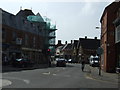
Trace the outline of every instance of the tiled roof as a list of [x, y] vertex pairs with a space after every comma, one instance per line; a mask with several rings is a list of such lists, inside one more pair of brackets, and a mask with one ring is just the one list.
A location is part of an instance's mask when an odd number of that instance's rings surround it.
[[63, 48], [63, 50], [67, 49], [66, 50], [72, 49], [72, 44], [70, 43], [68, 44], [66, 44]]
[[80, 38], [80, 46], [82, 46], [82, 48], [87, 49], [97, 49], [100, 45], [100, 40], [96, 39], [90, 39]]

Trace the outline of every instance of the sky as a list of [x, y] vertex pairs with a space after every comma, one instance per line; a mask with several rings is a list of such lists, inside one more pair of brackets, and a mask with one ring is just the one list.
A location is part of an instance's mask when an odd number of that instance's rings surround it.
[[71, 42], [71, 40], [79, 40], [79, 38], [84, 38], [86, 35], [88, 38], [92, 38], [97, 37], [99, 40], [100, 36], [100, 29], [97, 29], [94, 27], [99, 26], [100, 28], [100, 19], [105, 8], [108, 5], [113, 1], [111, 0], [91, 0], [2, 0], [0, 3], [0, 8], [1, 8], [6, 11], [15, 15], [20, 9], [21, 7], [24, 11], [24, 9], [32, 9], [32, 10], [36, 15], [38, 12], [42, 15], [40, 16], [46, 16], [51, 19], [51, 20], [54, 25], [55, 23], [57, 27], [56, 36], [56, 42], [57, 44], [58, 40], [62, 40], [63, 45], [65, 42], [66, 41]]

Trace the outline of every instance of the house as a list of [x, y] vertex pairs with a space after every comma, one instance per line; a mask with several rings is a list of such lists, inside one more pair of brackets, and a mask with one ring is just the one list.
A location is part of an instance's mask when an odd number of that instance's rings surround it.
[[65, 44], [62, 50], [63, 52], [63, 54], [66, 60], [73, 58], [72, 57], [72, 51], [73, 51], [72, 47], [72, 43], [69, 43]]
[[78, 55], [78, 50], [77, 45], [78, 47], [78, 41], [80, 40], [73, 40], [72, 49], [72, 58], [73, 62], [78, 63], [79, 62]]
[[87, 36], [84, 37], [86, 38], [79, 38], [78, 47], [77, 45], [78, 51], [78, 57], [79, 61], [84, 60], [85, 60], [87, 64], [89, 62], [88, 58], [92, 55], [94, 56], [97, 55], [97, 52], [96, 52], [98, 48], [99, 46], [100, 48], [100, 40], [96, 38], [98, 37], [96, 37], [93, 39], [87, 38]]
[[116, 48], [115, 43], [115, 27], [113, 23], [113, 22], [117, 17], [117, 12], [119, 7], [120, 9], [120, 1], [118, 2], [113, 2], [109, 5], [106, 7], [105, 8], [100, 20], [101, 24], [101, 47], [103, 48], [104, 52], [101, 56], [101, 67], [103, 71], [110, 72], [115, 72], [117, 62], [116, 59], [116, 55], [115, 46]]
[[115, 47], [116, 57], [117, 63], [116, 67], [118, 67], [116, 69], [119, 73], [120, 71], [120, 6], [117, 10], [117, 17], [113, 23], [114, 23], [115, 27]]

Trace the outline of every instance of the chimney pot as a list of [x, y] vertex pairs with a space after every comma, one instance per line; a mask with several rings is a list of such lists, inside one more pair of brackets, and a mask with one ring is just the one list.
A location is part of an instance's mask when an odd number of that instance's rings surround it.
[[67, 44], [67, 41], [65, 41], [65, 44]]
[[97, 39], [97, 37], [94, 38]]
[[73, 42], [73, 40], [71, 40], [71, 45]]

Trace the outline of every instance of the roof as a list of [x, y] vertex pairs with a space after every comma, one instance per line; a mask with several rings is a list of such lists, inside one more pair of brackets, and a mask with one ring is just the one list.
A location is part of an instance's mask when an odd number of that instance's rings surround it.
[[66, 44], [63, 48], [63, 50], [68, 50], [72, 49], [72, 45], [73, 44], [70, 43]]
[[[14, 15], [10, 13], [3, 10], [2, 11], [2, 24], [5, 25], [12, 27], [10, 28], [15, 28], [17, 30], [21, 30], [33, 33], [38, 34], [38, 28], [39, 30], [38, 25], [39, 27], [45, 24], [44, 22], [40, 23], [36, 23], [38, 24], [34, 23], [34, 25], [29, 21], [28, 21], [26, 17], [28, 16], [26, 15], [30, 15], [33, 14], [31, 10], [20, 10], [17, 15]], [[40, 35], [44, 35], [45, 34], [39, 33]], [[24, 15], [26, 16], [23, 16]]]
[[73, 47], [77, 48], [79, 40], [74, 40]]
[[25, 10], [21, 10], [15, 15], [17, 16], [28, 17], [26, 16], [32, 15], [36, 15], [31, 11], [33, 10], [26, 9]]
[[[107, 6], [106, 6], [101, 17], [100, 22], [102, 22], [102, 20], [107, 11], [108, 12], [108, 9], [110, 9], [109, 11], [111, 12], [111, 11], [115, 11], [117, 7], [117, 8], [120, 7], [120, 1], [119, 2], [113, 2]], [[111, 8], [111, 9], [110, 8]]]
[[96, 39], [89, 39], [81, 38], [79, 39], [80, 41], [80, 46], [82, 46], [82, 48], [87, 49], [93, 49], [91, 50], [96, 49], [99, 47], [100, 47], [100, 40]]

